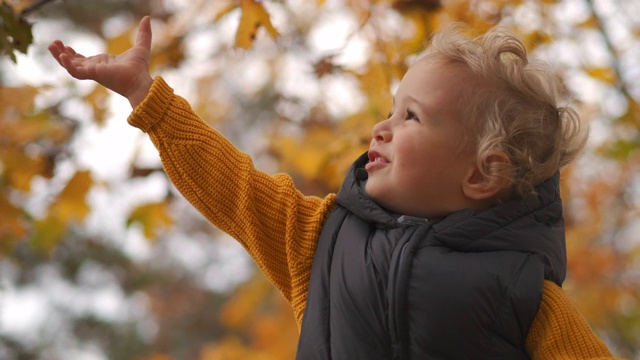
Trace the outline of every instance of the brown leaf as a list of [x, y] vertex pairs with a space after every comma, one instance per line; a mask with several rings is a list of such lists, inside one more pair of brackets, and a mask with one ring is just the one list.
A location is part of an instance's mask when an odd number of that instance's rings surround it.
[[343, 70], [342, 67], [333, 63], [334, 56], [332, 55], [323, 57], [316, 62], [313, 66], [314, 72], [319, 79], [326, 75], [335, 73]]
[[440, 0], [394, 0], [392, 3], [392, 7], [398, 11], [402, 11], [418, 9], [429, 11], [437, 11], [442, 5]]

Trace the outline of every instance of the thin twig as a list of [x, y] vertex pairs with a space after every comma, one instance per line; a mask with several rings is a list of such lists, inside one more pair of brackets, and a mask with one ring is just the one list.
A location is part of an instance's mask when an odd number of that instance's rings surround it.
[[605, 28], [602, 20], [596, 10], [594, 5], [593, 0], [585, 0], [595, 21], [597, 27], [602, 36], [606, 46], [612, 57], [612, 66], [617, 78], [618, 82], [617, 86], [618, 90], [622, 92], [625, 97], [629, 99], [634, 99], [630, 92], [625, 83], [620, 64], [618, 53], [614, 46], [608, 33]]

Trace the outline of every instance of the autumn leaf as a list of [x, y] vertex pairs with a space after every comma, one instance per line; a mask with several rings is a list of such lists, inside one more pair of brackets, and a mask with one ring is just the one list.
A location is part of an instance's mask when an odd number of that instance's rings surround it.
[[323, 57], [319, 60], [313, 64], [314, 72], [317, 78], [321, 78], [327, 75], [342, 71], [343, 70], [341, 66], [334, 63], [334, 55], [329, 55]]
[[614, 84], [618, 78], [612, 68], [608, 67], [598, 67], [596, 68], [590, 68], [586, 69], [586, 73], [591, 77], [606, 83], [609, 84]]
[[398, 78], [398, 76], [391, 67], [386, 64], [379, 62], [372, 62], [364, 73], [355, 74], [360, 82], [362, 90], [368, 98], [369, 110], [376, 114], [386, 114], [391, 110], [392, 102], [392, 97], [389, 91], [392, 81]]
[[120, 54], [133, 46], [132, 38], [132, 34], [137, 31], [137, 27], [133, 27], [119, 35], [107, 40], [107, 48], [106, 52], [109, 54]]
[[33, 101], [35, 97], [39, 92], [38, 88], [30, 86], [14, 87], [0, 87], [0, 110], [3, 115], [0, 119], [0, 122], [5, 122], [9, 114], [19, 114], [31, 111], [33, 110]]
[[232, 328], [239, 328], [246, 327], [251, 321], [255, 317], [258, 306], [264, 299], [271, 289], [271, 284], [261, 277], [254, 279], [249, 283], [237, 290], [233, 299], [225, 304], [221, 310], [220, 315], [221, 321], [226, 325]]
[[89, 171], [77, 171], [58, 195], [53, 203], [50, 207], [46, 217], [35, 222], [35, 231], [31, 239], [31, 245], [36, 249], [46, 252], [50, 252], [59, 243], [66, 233], [71, 223], [82, 221], [91, 209], [86, 201], [86, 196], [88, 192], [93, 184], [93, 180]]
[[35, 222], [35, 230], [31, 238], [30, 244], [33, 248], [41, 251], [47, 253], [54, 249], [57, 244], [59, 243], [66, 233], [68, 226], [63, 220], [52, 214], [49, 216]]
[[14, 52], [17, 51], [26, 54], [29, 46], [33, 42], [32, 25], [29, 23], [22, 17], [6, 2], [2, 1], [0, 4], [0, 22], [3, 26], [0, 26], [0, 53], [8, 55], [14, 63], [17, 61]]
[[152, 51], [151, 58], [149, 66], [151, 70], [163, 67], [167, 67], [176, 68], [185, 58], [184, 39], [181, 37], [174, 37], [164, 43], [162, 47], [157, 48]]
[[250, 48], [256, 38], [256, 34], [260, 27], [264, 27], [270, 35], [274, 38], [278, 36], [278, 32], [273, 26], [271, 22], [270, 17], [262, 3], [255, 0], [241, 0], [241, 4], [242, 14], [236, 36], [235, 46], [246, 49]]
[[640, 139], [637, 137], [630, 139], [619, 139], [605, 146], [603, 153], [607, 156], [613, 159], [620, 161], [626, 161], [632, 153], [636, 152], [640, 147]]
[[40, 155], [29, 156], [19, 149], [13, 148], [0, 149], [0, 161], [2, 162], [4, 169], [3, 173], [0, 173], [0, 179], [3, 179], [5, 183], [15, 189], [27, 192], [31, 190], [31, 182], [34, 176], [40, 175], [47, 176], [49, 168], [46, 160]]
[[86, 197], [93, 184], [93, 180], [89, 171], [77, 171], [57, 197], [49, 211], [52, 216], [65, 222], [79, 221], [83, 220], [90, 210], [90, 208], [86, 201]]
[[165, 228], [173, 224], [173, 220], [168, 214], [168, 205], [166, 201], [144, 204], [137, 207], [131, 212], [127, 221], [127, 226], [130, 226], [136, 222], [142, 226], [144, 235], [148, 239], [155, 239], [159, 233], [161, 229]]
[[429, 11], [436, 11], [442, 6], [440, 0], [393, 0], [391, 6], [397, 10], [402, 11], [418, 9]]
[[84, 98], [89, 104], [93, 110], [94, 114], [94, 118], [95, 122], [99, 125], [104, 125], [107, 117], [109, 105], [108, 103], [109, 95], [110, 95], [108, 91], [105, 87], [101, 86], [95, 86], [93, 90]]
[[290, 171], [297, 173], [308, 179], [313, 179], [317, 177], [328, 160], [330, 155], [322, 145], [327, 144], [320, 142], [319, 138], [330, 140], [335, 138], [335, 135], [326, 129], [310, 133], [309, 136], [314, 138], [309, 141], [304, 141], [305, 147], [297, 140], [293, 138], [283, 138], [277, 146], [278, 152], [282, 157], [283, 162], [287, 164], [291, 167]]
[[[3, 214], [0, 217], [0, 239], [6, 240], [23, 238], [27, 233], [26, 218], [21, 210], [9, 202], [4, 195], [0, 193], [0, 214]], [[0, 248], [4, 248], [4, 243]]]
[[234, 10], [239, 6], [238, 2], [233, 0], [221, 0], [214, 3], [215, 8], [213, 10], [215, 14], [213, 22], [216, 22]]

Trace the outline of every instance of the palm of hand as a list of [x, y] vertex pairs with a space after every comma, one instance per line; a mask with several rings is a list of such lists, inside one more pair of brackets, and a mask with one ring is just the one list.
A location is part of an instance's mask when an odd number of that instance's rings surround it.
[[148, 68], [150, 56], [151, 34], [150, 18], [146, 17], [141, 20], [135, 46], [119, 55], [103, 54], [87, 57], [77, 53], [70, 47], [66, 46], [59, 40], [54, 41], [48, 48], [55, 59], [68, 71], [70, 75], [78, 79], [88, 79], [96, 81], [102, 85], [128, 98], [135, 103], [139, 102], [148, 90], [151, 81]]
[[87, 57], [77, 53], [69, 47], [65, 47], [61, 42], [56, 41], [49, 47], [54, 56], [69, 73], [69, 74], [78, 79], [89, 79], [94, 80], [106, 87], [126, 97], [128, 90], [132, 89], [139, 75], [147, 71], [149, 55], [149, 51], [141, 47], [136, 46], [117, 56], [107, 54], [103, 54]]

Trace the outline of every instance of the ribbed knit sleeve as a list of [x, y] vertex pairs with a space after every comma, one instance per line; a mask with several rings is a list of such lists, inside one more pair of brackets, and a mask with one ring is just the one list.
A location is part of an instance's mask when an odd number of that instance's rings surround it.
[[297, 190], [289, 176], [281, 174], [271, 176], [255, 169], [251, 157], [237, 149], [217, 131], [201, 120], [182, 97], [176, 96], [162, 78], [158, 77], [154, 81], [148, 96], [134, 111], [128, 119], [129, 123], [147, 133], [158, 150], [166, 173], [182, 195], [213, 224], [239, 241], [266, 275], [292, 305], [296, 319], [300, 325], [305, 306], [313, 256], [321, 228], [335, 203], [335, 194], [323, 198], [305, 196]]
[[564, 291], [554, 283], [550, 281], [544, 281], [543, 296], [540, 307], [526, 341], [527, 350], [533, 360], [611, 359], [615, 359], [600, 338], [594, 334], [586, 321], [569, 300]]

